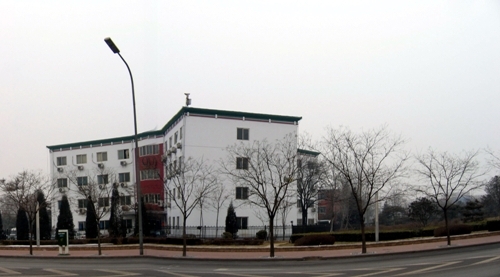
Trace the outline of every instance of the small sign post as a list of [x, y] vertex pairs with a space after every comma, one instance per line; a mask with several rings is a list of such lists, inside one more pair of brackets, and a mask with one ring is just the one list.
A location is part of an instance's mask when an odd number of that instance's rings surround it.
[[58, 230], [57, 236], [57, 240], [59, 248], [59, 255], [69, 255], [69, 239], [68, 230]]

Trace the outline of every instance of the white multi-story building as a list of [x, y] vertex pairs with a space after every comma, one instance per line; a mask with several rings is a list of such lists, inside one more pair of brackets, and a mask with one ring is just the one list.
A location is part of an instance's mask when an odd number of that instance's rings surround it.
[[[297, 137], [299, 117], [186, 107], [182, 107], [161, 130], [145, 132], [138, 135], [140, 152], [138, 163], [140, 172], [141, 190], [148, 213], [154, 214], [152, 223], [155, 229], [182, 225], [182, 216], [176, 206], [170, 202], [166, 184], [170, 168], [185, 158], [201, 159], [215, 167], [227, 157], [226, 147], [240, 143], [250, 143], [263, 140], [274, 141], [283, 139], [287, 136]], [[134, 207], [135, 203], [134, 136], [126, 136], [99, 140], [49, 146], [51, 166], [51, 175], [57, 182], [58, 189], [55, 193], [67, 194], [70, 199], [76, 229], [84, 230], [86, 203], [72, 186], [78, 186], [90, 181], [92, 175], [100, 185], [113, 184], [119, 185], [120, 195], [120, 203], [123, 207], [123, 215], [128, 228], [133, 228], [135, 215]], [[237, 214], [241, 227], [265, 225], [254, 208], [242, 204], [242, 191], [226, 180], [225, 184], [235, 191], [230, 199], [237, 208]], [[213, 209], [204, 209], [203, 213], [194, 212], [187, 218], [186, 226], [199, 226], [202, 215], [204, 225], [215, 226], [217, 216]], [[229, 200], [219, 212], [219, 225], [223, 225]], [[58, 212], [56, 200], [52, 209], [53, 226], [56, 225]], [[284, 222], [296, 221], [300, 216], [295, 209]], [[106, 230], [107, 222], [103, 219], [101, 227]], [[109, 205], [107, 200], [103, 199], [99, 205]], [[71, 178], [78, 181], [71, 182]]]

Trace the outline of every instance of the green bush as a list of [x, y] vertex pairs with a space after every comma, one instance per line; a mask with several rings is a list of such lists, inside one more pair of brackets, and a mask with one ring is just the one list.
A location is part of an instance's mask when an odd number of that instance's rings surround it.
[[311, 235], [306, 235], [299, 239], [295, 241], [294, 245], [297, 246], [305, 246], [326, 245], [333, 245], [335, 242], [335, 237], [331, 234], [315, 234]]
[[492, 231], [500, 231], [500, 220], [488, 220], [486, 224], [487, 226], [487, 230], [491, 232]]
[[[449, 226], [449, 229], [450, 235], [456, 235], [469, 234], [472, 232], [473, 228], [472, 226], [464, 224], [455, 224], [457, 225], [453, 225]], [[445, 236], [447, 235], [446, 228], [445, 226], [437, 228], [434, 231], [434, 236], [437, 237]]]
[[222, 238], [225, 239], [233, 239], [233, 237], [232, 233], [228, 232], [224, 232], [222, 235]]
[[256, 234], [256, 236], [258, 239], [265, 240], [267, 237], [267, 231], [265, 230], [259, 230]]

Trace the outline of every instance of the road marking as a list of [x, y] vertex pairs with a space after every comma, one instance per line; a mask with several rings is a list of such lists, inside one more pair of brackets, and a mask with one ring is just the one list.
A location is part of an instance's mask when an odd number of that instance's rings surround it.
[[474, 265], [483, 264], [491, 262], [495, 260], [500, 259], [500, 256], [497, 256], [489, 259], [474, 263], [475, 264], [471, 264]]
[[380, 271], [368, 273], [360, 275], [352, 276], [355, 277], [363, 277], [377, 275], [391, 272], [406, 269], [404, 268], [391, 268], [387, 269]]
[[134, 276], [141, 275], [140, 273], [136, 273], [121, 271], [110, 270], [104, 269], [95, 269], [98, 271], [112, 273], [117, 275], [113, 275], [103, 276], [104, 277], [110, 277], [127, 276]]
[[200, 277], [196, 275], [190, 275], [178, 273], [170, 272], [172, 271], [162, 270], [156, 270], [156, 271], [168, 274], [173, 276], [188, 277]]
[[334, 276], [345, 275], [345, 273], [314, 273], [310, 275], [317, 274], [322, 274], [320, 275], [314, 275], [314, 277], [329, 277]]
[[246, 274], [236, 273], [224, 272], [220, 272], [220, 274], [233, 276], [248, 277], [268, 277], [270, 276], [260, 275], [254, 275]]
[[68, 272], [62, 271], [54, 269], [42, 269], [45, 271], [51, 272], [59, 275], [55, 275], [57, 276], [74, 276], [79, 274]]
[[430, 267], [417, 270], [403, 273], [396, 275], [393, 276], [399, 276], [410, 275], [424, 272], [447, 266], [463, 262], [461, 261], [453, 261], [455, 262], [450, 262]]
[[12, 274], [19, 275], [22, 273], [15, 271], [2, 267], [0, 267], [0, 271], [4, 272], [2, 273], [0, 273], [0, 275]]

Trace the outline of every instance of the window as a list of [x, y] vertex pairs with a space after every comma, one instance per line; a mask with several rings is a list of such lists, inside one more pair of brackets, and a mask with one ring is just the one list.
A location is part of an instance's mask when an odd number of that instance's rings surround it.
[[125, 182], [130, 182], [130, 173], [128, 172], [124, 173], [119, 173], [119, 181], [120, 183]]
[[126, 219], [122, 220], [122, 227], [125, 228], [129, 229], [133, 228], [132, 223], [132, 219]]
[[81, 177], [77, 177], [77, 185], [80, 186], [84, 186], [88, 185], [88, 178], [87, 176], [83, 176]]
[[159, 145], [148, 145], [140, 147], [140, 156], [155, 155], [159, 154]]
[[78, 208], [81, 209], [87, 208], [87, 199], [78, 199]]
[[123, 150], [118, 150], [118, 159], [120, 160], [125, 159], [129, 159], [130, 155], [129, 157], [129, 149], [121, 149]]
[[318, 213], [321, 214], [325, 214], [326, 212], [326, 207], [319, 207], [318, 209]]
[[58, 188], [67, 187], [68, 187], [67, 182], [67, 178], [61, 178], [57, 179], [57, 184]]
[[182, 139], [182, 129], [184, 128], [180, 127], [179, 132], [179, 139]]
[[298, 226], [302, 225], [302, 219], [297, 219], [297, 224]]
[[237, 218], [237, 223], [238, 229], [248, 229], [248, 217], [237, 217], [236, 220]]
[[120, 196], [119, 201], [120, 205], [131, 205], [131, 196]]
[[105, 230], [109, 229], [109, 220], [103, 220], [105, 221], [101, 221], [99, 222], [100, 226], [100, 230]]
[[174, 137], [174, 143], [175, 145], [178, 141], [178, 132], [175, 132]]
[[246, 187], [236, 187], [236, 199], [248, 199], [248, 188]]
[[97, 162], [102, 162], [107, 161], [107, 152], [97, 152]]
[[76, 163], [79, 164], [83, 164], [87, 163], [87, 155], [85, 154], [79, 154], [81, 155], [76, 155]]
[[243, 128], [237, 128], [237, 140], [249, 140], [249, 129]]
[[60, 200], [57, 201], [58, 205], [58, 209], [60, 209], [62, 204], [62, 201]]
[[150, 170], [144, 170], [140, 171], [140, 176], [141, 180], [152, 180], [159, 179], [159, 173], [158, 169], [152, 169]]
[[109, 207], [109, 198], [105, 197], [106, 198], [99, 198], [98, 201], [98, 206], [101, 207]]
[[314, 219], [308, 219], [308, 225], [314, 225]]
[[108, 175], [98, 175], [97, 177], [98, 185], [103, 185], [108, 184]]
[[169, 139], [169, 144], [171, 148], [173, 146], [172, 139], [172, 135]]
[[62, 157], [57, 157], [57, 166], [62, 166], [67, 165], [66, 156]]
[[84, 221], [79, 221], [78, 224], [78, 231], [85, 231], [86, 229], [86, 222]]
[[146, 194], [145, 193], [144, 198], [145, 203], [151, 203], [155, 204], [158, 203], [160, 199], [160, 195], [158, 194]]
[[248, 168], [248, 161], [249, 159], [245, 157], [238, 157], [236, 161], [236, 169], [243, 169], [247, 170]]

